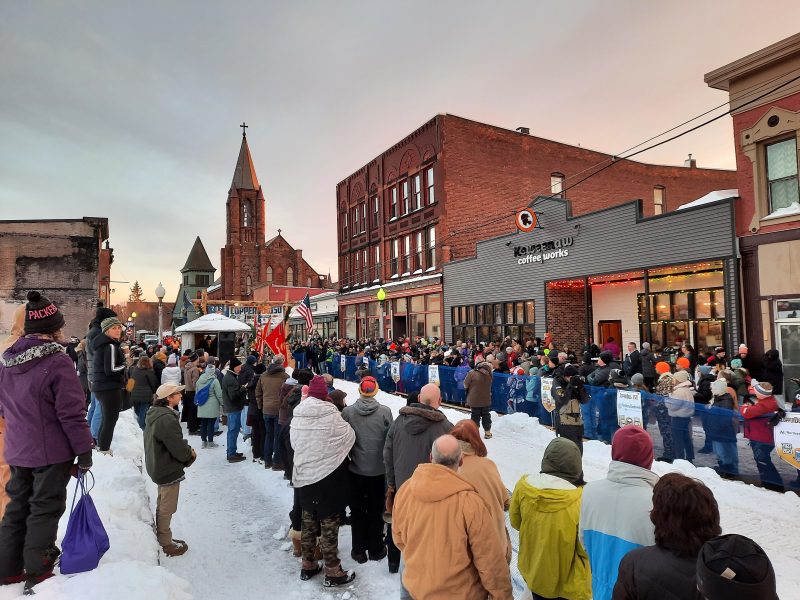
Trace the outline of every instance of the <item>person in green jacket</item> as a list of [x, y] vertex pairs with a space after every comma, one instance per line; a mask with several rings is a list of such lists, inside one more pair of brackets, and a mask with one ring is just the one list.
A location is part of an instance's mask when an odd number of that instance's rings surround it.
[[157, 388], [153, 405], [146, 414], [144, 436], [145, 464], [148, 475], [158, 486], [158, 492], [156, 514], [156, 530], [158, 542], [167, 556], [179, 556], [189, 549], [185, 541], [172, 538], [171, 525], [171, 518], [177, 509], [180, 483], [185, 477], [185, 468], [191, 465], [197, 457], [195, 451], [184, 438], [176, 408], [181, 402], [184, 385], [164, 384]]
[[200, 431], [203, 449], [219, 447], [214, 441], [216, 419], [220, 417], [223, 400], [222, 389], [219, 381], [216, 376], [216, 366], [211, 362], [206, 368], [199, 378], [196, 385], [195, 402], [203, 389], [210, 385], [207, 400], [201, 405], [197, 405], [197, 416], [200, 421]]
[[532, 593], [533, 600], [545, 599], [588, 600], [592, 597], [591, 576], [588, 556], [578, 537], [578, 525], [584, 481], [580, 451], [575, 443], [567, 438], [557, 437], [545, 449], [540, 474], [523, 476], [514, 488], [509, 515], [511, 524], [519, 533], [518, 568]]

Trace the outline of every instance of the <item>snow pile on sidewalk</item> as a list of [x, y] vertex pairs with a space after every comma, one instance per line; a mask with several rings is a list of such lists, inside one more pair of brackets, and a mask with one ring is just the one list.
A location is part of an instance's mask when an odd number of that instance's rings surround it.
[[[723, 533], [738, 533], [752, 538], [767, 552], [776, 572], [779, 597], [790, 598], [800, 587], [800, 555], [790, 550], [797, 547], [796, 539], [800, 530], [794, 517], [800, 513], [800, 497], [793, 493], [779, 494], [737, 481], [723, 480], [713, 469], [695, 467], [686, 461], [678, 460], [673, 464], [654, 462], [653, 471], [660, 475], [676, 471], [703, 481], [713, 492], [719, 506]], [[500, 417], [493, 413], [493, 438], [485, 441], [490, 457], [497, 465], [506, 486], [512, 490], [522, 474], [539, 472], [542, 456], [547, 445], [554, 436], [553, 432], [539, 424], [538, 420], [519, 413]], [[606, 476], [611, 457], [611, 447], [596, 440], [584, 443], [584, 474], [587, 481], [602, 479]], [[376, 400], [390, 407], [396, 416], [400, 408], [405, 405], [405, 399], [380, 391]], [[335, 386], [347, 393], [346, 403], [350, 404], [358, 398], [358, 384], [337, 380]], [[453, 409], [443, 409], [452, 424], [469, 417], [468, 413]]]
[[[91, 494], [110, 539], [110, 548], [95, 571], [68, 576], [58, 575], [36, 586], [36, 597], [42, 600], [106, 600], [111, 597], [117, 600], [190, 600], [189, 583], [158, 565], [159, 550], [152, 528], [153, 516], [145, 486], [146, 473], [140, 471], [143, 459], [142, 434], [131, 410], [121, 414], [115, 432], [112, 457], [94, 453], [92, 473], [96, 482]], [[59, 524], [58, 546], [65, 533], [76, 480], [72, 479], [68, 488], [67, 509]], [[22, 584], [0, 588], [0, 600], [22, 597]]]

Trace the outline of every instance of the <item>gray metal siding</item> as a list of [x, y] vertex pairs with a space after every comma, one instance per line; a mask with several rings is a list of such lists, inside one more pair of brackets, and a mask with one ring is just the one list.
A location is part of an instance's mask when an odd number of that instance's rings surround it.
[[[444, 338], [449, 339], [452, 334], [452, 306], [533, 299], [535, 303], [537, 335], [544, 333], [546, 325], [545, 292], [546, 281], [573, 278], [730, 257], [736, 254], [732, 223], [732, 200], [637, 221], [637, 204], [631, 203], [567, 220], [567, 203], [556, 199], [544, 199], [534, 204], [543, 228], [527, 233], [518, 232], [478, 243], [476, 258], [448, 263], [443, 266]], [[513, 247], [558, 239], [573, 235], [574, 243], [568, 248], [570, 256], [539, 263], [519, 265], [513, 254]], [[732, 313], [729, 318], [735, 324]]]

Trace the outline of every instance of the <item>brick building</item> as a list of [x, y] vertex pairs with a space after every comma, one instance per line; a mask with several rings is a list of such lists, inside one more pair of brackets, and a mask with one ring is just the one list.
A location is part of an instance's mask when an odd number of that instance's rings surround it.
[[256, 173], [245, 134], [244, 133], [226, 206], [227, 242], [221, 250], [221, 281], [209, 293], [209, 300], [252, 300], [255, 286], [271, 284], [317, 288], [330, 288], [330, 278], [316, 272], [304, 259], [301, 250], [293, 248], [277, 229], [278, 234], [266, 241], [266, 201]]
[[746, 340], [752, 352], [759, 357], [770, 348], [778, 349], [783, 363], [787, 396], [794, 394], [797, 388], [790, 378], [800, 376], [800, 187], [798, 183], [800, 130], [800, 33], [790, 37], [719, 68], [705, 75], [705, 81], [710, 87], [728, 92], [732, 109], [738, 181], [741, 199], [736, 206], [736, 229], [741, 257], [742, 297], [745, 321]]
[[0, 335], [6, 335], [10, 330], [14, 309], [25, 301], [28, 290], [38, 290], [57, 304], [64, 313], [66, 322], [66, 334], [82, 337], [87, 331], [89, 322], [94, 318], [98, 298], [102, 298], [109, 293], [110, 268], [113, 257], [112, 249], [102, 244], [109, 238], [108, 219], [85, 217], [81, 219], [17, 221], [0, 221]]
[[[529, 135], [524, 127], [516, 132], [447, 114], [438, 115], [337, 184], [340, 334], [351, 337], [412, 335], [443, 336], [441, 263], [474, 256], [477, 241], [514, 231], [514, 211], [526, 206], [534, 197], [546, 193], [569, 200], [574, 217], [640, 198], [644, 217], [664, 213], [715, 190], [736, 188], [736, 174], [730, 171], [698, 168], [692, 159], [682, 167], [654, 165], [623, 160], [571, 190], [568, 185], [613, 161], [613, 156]], [[382, 307], [375, 299], [376, 290], [382, 285], [389, 299]], [[385, 322], [380, 326], [381, 311]]]

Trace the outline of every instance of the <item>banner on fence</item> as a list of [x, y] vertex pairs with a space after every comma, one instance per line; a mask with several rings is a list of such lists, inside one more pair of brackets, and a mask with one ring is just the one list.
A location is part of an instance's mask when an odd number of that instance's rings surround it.
[[438, 365], [428, 365], [428, 382], [437, 384], [435, 385], [440, 385], [440, 382]]
[[343, 374], [346, 372], [346, 355], [340, 355], [340, 368]]
[[399, 381], [401, 377], [400, 374], [400, 362], [391, 362], [390, 365], [391, 378], [395, 383]]
[[626, 425], [633, 424], [644, 429], [641, 399], [641, 394], [639, 391], [618, 389], [617, 392], [617, 410], [618, 424], [621, 428]]
[[540, 379], [541, 401], [542, 405], [548, 412], [552, 412], [555, 408], [555, 402], [551, 394], [551, 390], [553, 383], [553, 378], [541, 377]]
[[779, 457], [797, 469], [800, 469], [800, 414], [796, 413], [788, 413], [774, 428], [774, 434], [776, 450]]
[[362, 360], [363, 365], [369, 368], [370, 364], [370, 360], [369, 357], [363, 355]]

